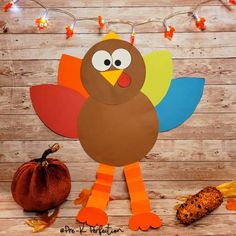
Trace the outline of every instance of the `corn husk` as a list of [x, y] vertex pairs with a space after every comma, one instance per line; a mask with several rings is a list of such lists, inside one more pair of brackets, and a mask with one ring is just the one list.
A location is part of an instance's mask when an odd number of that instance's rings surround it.
[[232, 181], [230, 182], [224, 183], [216, 187], [222, 194], [225, 198], [232, 197], [236, 197], [236, 181]]

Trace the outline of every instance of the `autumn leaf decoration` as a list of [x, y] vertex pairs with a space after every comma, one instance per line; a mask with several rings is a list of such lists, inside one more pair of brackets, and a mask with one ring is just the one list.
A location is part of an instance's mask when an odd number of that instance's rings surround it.
[[81, 206], [85, 207], [91, 194], [91, 190], [87, 189], [83, 189], [80, 193], [78, 198], [75, 199], [74, 202], [75, 205], [83, 205]]
[[74, 28], [69, 25], [67, 25], [66, 28], [66, 38], [68, 39], [72, 37], [74, 33], [73, 29]]
[[57, 208], [55, 208], [53, 213], [50, 215], [49, 216], [49, 212], [46, 212], [37, 214], [39, 218], [40, 219], [30, 219], [25, 222], [28, 226], [32, 227], [32, 232], [35, 233], [43, 231], [46, 228], [53, 224], [55, 221], [59, 212], [59, 207]]
[[[92, 192], [92, 190], [90, 189], [83, 189], [79, 194], [78, 198], [75, 199], [74, 202], [75, 205], [82, 205], [82, 207], [85, 207], [86, 206], [90, 196]], [[109, 197], [109, 201], [115, 200], [111, 197]]]
[[236, 200], [231, 198], [230, 197], [227, 201], [226, 208], [228, 210], [236, 211]]
[[172, 39], [175, 31], [175, 28], [172, 26], [166, 26], [165, 29], [164, 34], [165, 38], [169, 39], [170, 41]]
[[205, 26], [206, 19], [203, 17], [199, 17], [197, 18], [195, 23], [197, 28], [203, 31], [204, 30], [206, 29], [206, 24]]

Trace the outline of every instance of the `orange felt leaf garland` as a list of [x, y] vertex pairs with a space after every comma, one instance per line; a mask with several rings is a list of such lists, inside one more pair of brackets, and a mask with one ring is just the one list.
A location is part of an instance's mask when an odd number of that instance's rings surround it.
[[48, 27], [48, 20], [46, 18], [42, 17], [38, 18], [35, 20], [35, 22], [36, 24], [39, 30], [40, 30], [44, 29]]
[[3, 11], [7, 12], [14, 4], [14, 3], [15, 2], [11, 1], [9, 2], [5, 5], [3, 7]]
[[130, 37], [130, 41], [131, 45], [134, 45], [135, 41], [135, 32], [132, 32], [131, 36]]
[[67, 25], [66, 28], [66, 38], [68, 39], [72, 37], [74, 33], [74, 32], [71, 26]]
[[175, 28], [172, 26], [168, 26], [165, 31], [164, 34], [165, 38], [169, 39], [170, 41], [172, 39], [175, 31]]
[[105, 22], [103, 18], [101, 17], [103, 16], [98, 16], [98, 24], [100, 29], [103, 29], [105, 25]]
[[197, 18], [195, 23], [197, 28], [203, 31], [204, 30], [206, 29], [206, 24], [205, 26], [206, 19], [203, 17], [199, 17], [201, 18]]
[[234, 5], [236, 5], [236, 0], [229, 0], [229, 4], [230, 3]]

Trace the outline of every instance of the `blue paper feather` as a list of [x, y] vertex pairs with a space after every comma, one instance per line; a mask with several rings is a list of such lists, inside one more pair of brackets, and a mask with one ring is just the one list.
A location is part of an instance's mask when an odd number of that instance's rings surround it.
[[187, 120], [191, 116], [195, 110], [202, 96], [205, 82], [205, 79], [201, 78], [182, 77], [178, 78], [172, 80], [170, 87], [166, 95], [163, 99], [155, 108], [156, 109], [159, 121], [159, 128], [160, 132], [168, 131], [177, 127]]

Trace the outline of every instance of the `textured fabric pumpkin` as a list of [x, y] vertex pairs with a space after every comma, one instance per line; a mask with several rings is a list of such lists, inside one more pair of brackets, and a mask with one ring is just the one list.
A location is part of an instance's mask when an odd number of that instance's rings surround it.
[[59, 144], [54, 144], [51, 148], [47, 149], [43, 154], [41, 158], [35, 159], [20, 166], [16, 172], [13, 178], [11, 189], [13, 198], [24, 210], [31, 211], [45, 211], [54, 208], [58, 206], [65, 201], [70, 192], [71, 186], [71, 180], [69, 172], [65, 164], [59, 160], [51, 158], [47, 158], [48, 154], [55, 152], [59, 149]]

